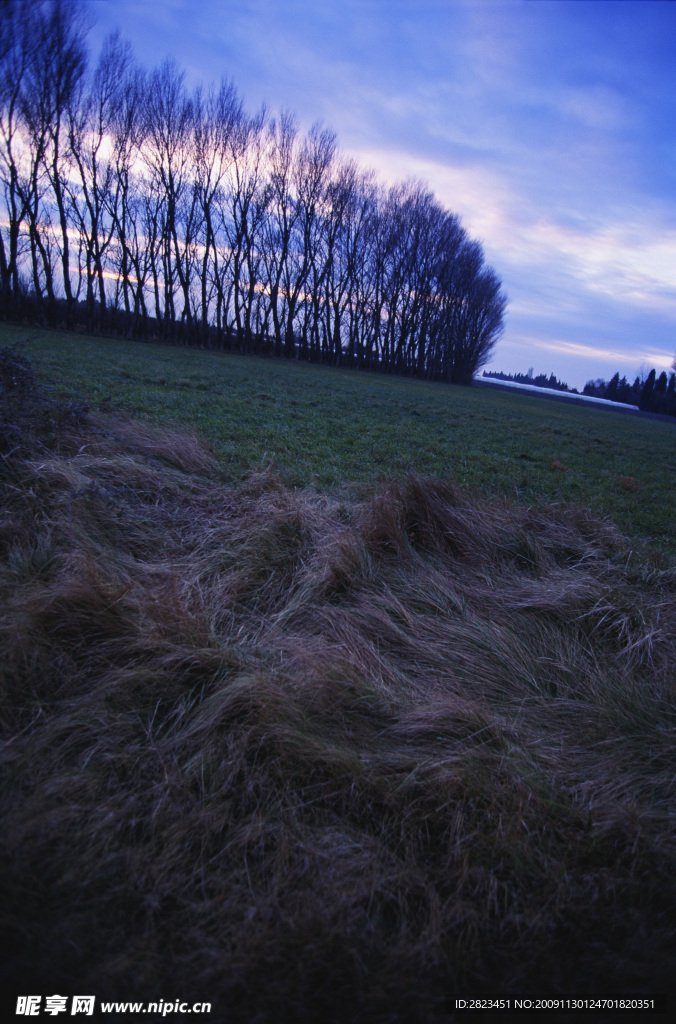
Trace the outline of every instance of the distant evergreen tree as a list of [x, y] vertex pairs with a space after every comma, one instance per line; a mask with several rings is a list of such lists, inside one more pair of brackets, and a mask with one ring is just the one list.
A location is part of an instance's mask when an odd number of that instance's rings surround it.
[[618, 401], [628, 404], [632, 404], [632, 389], [624, 375], [619, 382], [618, 391]]
[[[668, 375], [665, 370], [657, 377], [657, 371], [653, 368], [643, 382], [638, 375], [631, 385], [625, 376], [620, 377], [617, 371], [609, 381], [599, 378], [588, 380], [581, 393], [585, 396], [638, 406], [641, 410], [676, 416], [676, 371]], [[495, 371], [484, 371], [484, 376], [547, 388], [578, 393], [575, 389], [570, 389], [565, 383], [558, 381], [554, 374], [533, 376], [533, 371], [531, 367], [527, 374], [517, 373], [511, 374]]]
[[666, 378], [658, 384], [656, 380], [656, 371], [653, 369], [643, 384], [639, 376], [635, 378], [634, 383], [630, 385], [625, 375], [621, 379], [618, 372], [607, 382], [601, 378], [587, 381], [583, 391], [584, 395], [637, 406], [648, 411], [655, 411], [653, 407], [656, 403], [666, 407], [666, 397], [667, 383]]
[[668, 382], [666, 371], [663, 371], [657, 379], [655, 385], [653, 393], [652, 411], [662, 414], [666, 414], [666, 398]]
[[521, 373], [509, 374], [497, 371], [483, 371], [483, 377], [490, 377], [510, 382], [545, 388], [554, 390], [565, 391], [570, 390], [566, 383], [557, 379], [553, 372], [548, 376], [544, 373], [536, 376], [533, 375], [533, 368], [531, 367], [526, 374]]
[[642, 411], [652, 411], [653, 398], [653, 394], [655, 386], [656, 374], [656, 370], [652, 368], [641, 389], [639, 406]]
[[676, 416], [676, 373], [671, 373], [667, 387], [666, 398], [666, 413], [671, 416]]
[[605, 379], [600, 378], [587, 381], [583, 390], [583, 395], [601, 398], [605, 397], [607, 386]]

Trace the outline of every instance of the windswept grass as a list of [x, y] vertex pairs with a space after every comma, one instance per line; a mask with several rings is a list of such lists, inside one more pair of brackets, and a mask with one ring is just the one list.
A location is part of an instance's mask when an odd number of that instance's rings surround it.
[[191, 434], [148, 427], [117, 412], [91, 414], [43, 404], [27, 384], [1, 463], [4, 509], [0, 530], [2, 792], [3, 928], [8, 944], [4, 985], [20, 992], [82, 992], [113, 999], [176, 998], [213, 1002], [212, 1021], [441, 1021], [453, 995], [487, 992], [637, 993], [669, 990], [675, 972], [676, 574], [630, 557], [616, 528], [586, 512], [486, 497], [438, 478], [408, 475], [359, 500], [289, 488], [273, 471], [252, 474], [238, 487], [226, 483], [213, 453]]
[[644, 547], [648, 545], [676, 564], [676, 424], [601, 409], [573, 407], [535, 396], [467, 388], [289, 362], [219, 354], [195, 350], [0, 326], [0, 339], [27, 339], [26, 350], [41, 377], [58, 377], [63, 398], [83, 396], [93, 405], [121, 406], [159, 424], [187, 424], [209, 440], [230, 480], [238, 481], [272, 463], [289, 486], [310, 486], [327, 494], [350, 485], [352, 493], [412, 473], [442, 476], [491, 496], [498, 493], [524, 504], [562, 502], [590, 507], [600, 516], [610, 515], [620, 529]]

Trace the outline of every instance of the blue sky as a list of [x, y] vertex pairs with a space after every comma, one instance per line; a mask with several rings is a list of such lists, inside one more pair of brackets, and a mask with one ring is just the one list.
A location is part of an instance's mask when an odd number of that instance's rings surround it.
[[507, 371], [553, 372], [573, 386], [619, 371], [633, 378], [642, 366], [668, 370], [676, 350], [676, 1], [668, 0], [263, 0], [90, 0], [96, 24], [89, 38], [95, 53], [106, 32], [119, 28], [147, 68], [171, 54], [186, 71], [188, 85], [231, 77], [251, 111], [264, 101], [273, 112], [291, 108], [305, 128], [318, 120], [337, 131], [341, 148], [392, 182], [411, 176], [425, 180], [448, 209], [460, 214], [469, 233], [483, 242], [487, 258], [501, 277], [510, 300], [504, 334], [489, 366]]

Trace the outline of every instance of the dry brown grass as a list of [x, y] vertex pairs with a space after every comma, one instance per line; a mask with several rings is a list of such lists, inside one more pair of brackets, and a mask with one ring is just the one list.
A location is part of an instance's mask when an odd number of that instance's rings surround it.
[[289, 490], [272, 474], [260, 473], [238, 490], [225, 487], [210, 452], [193, 436], [159, 431], [121, 417], [79, 417], [43, 434], [21, 426], [21, 445], [5, 449], [2, 461], [0, 714], [3, 737], [2, 917], [8, 948], [4, 983], [21, 992], [91, 992], [110, 999], [186, 998], [213, 1002], [212, 1021], [435, 1021], [458, 994], [665, 991], [676, 967], [674, 944], [676, 575], [629, 560], [611, 523], [568, 508], [529, 509], [480, 499], [443, 481], [409, 478], [360, 503]]
[[636, 492], [641, 489], [641, 482], [630, 476], [620, 476], [618, 479], [618, 487], [622, 490]]

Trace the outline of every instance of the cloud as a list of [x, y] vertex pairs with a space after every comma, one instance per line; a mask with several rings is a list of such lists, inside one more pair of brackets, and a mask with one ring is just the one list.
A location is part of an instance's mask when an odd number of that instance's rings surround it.
[[539, 337], [522, 337], [518, 340], [532, 345], [535, 348], [577, 357], [579, 359], [603, 359], [614, 365], [618, 363], [636, 367], [639, 362], [644, 362], [659, 369], [669, 369], [673, 358], [662, 352], [658, 352], [643, 348], [630, 352], [620, 348], [613, 349], [573, 342], [562, 339], [543, 339]]
[[556, 106], [563, 116], [573, 119], [585, 128], [589, 128], [605, 132], [616, 131], [626, 128], [629, 122], [626, 99], [616, 90], [606, 85], [598, 85], [584, 88], [579, 87], [564, 89], [556, 102]]
[[[665, 316], [676, 316], [676, 230], [665, 230], [661, 225], [665, 215], [659, 207], [647, 211], [643, 220], [637, 219], [635, 209], [617, 209], [598, 214], [597, 223], [586, 224], [583, 218], [570, 217], [566, 223], [540, 212], [540, 203], [517, 189], [517, 184], [491, 166], [457, 166], [427, 159], [396, 149], [363, 149], [352, 151], [390, 182], [412, 175], [428, 182], [441, 202], [461, 215], [470, 233], [483, 241], [492, 260], [514, 272], [535, 271], [536, 280], [541, 282], [548, 272], [552, 284], [563, 280], [580, 294], [598, 292], [619, 305], [650, 309]], [[569, 300], [562, 296], [562, 307], [569, 307]], [[550, 285], [547, 303], [550, 310], [552, 297]]]
[[647, 309], [667, 317], [676, 316], [676, 231], [664, 232], [651, 219], [633, 223], [626, 216], [594, 230], [576, 230], [546, 219], [519, 229], [519, 250], [525, 263], [545, 259], [565, 266], [569, 276], [576, 280], [580, 292], [600, 293], [618, 306]]

